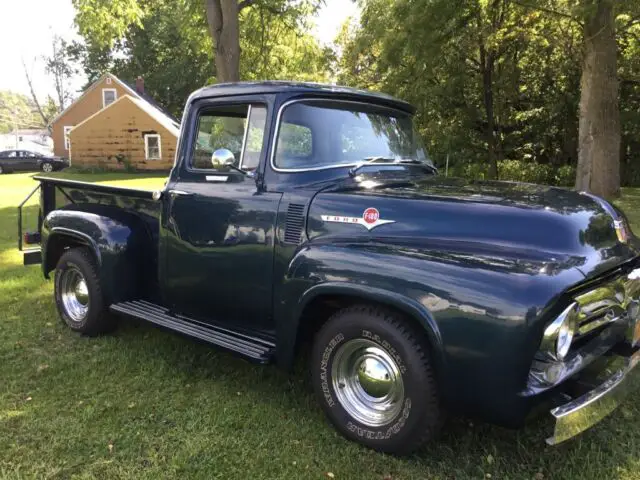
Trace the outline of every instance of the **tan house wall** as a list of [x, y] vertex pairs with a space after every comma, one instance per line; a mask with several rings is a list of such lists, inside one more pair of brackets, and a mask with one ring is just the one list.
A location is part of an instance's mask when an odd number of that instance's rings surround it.
[[116, 90], [118, 99], [129, 92], [124, 88], [113, 78], [110, 84], [105, 83], [108, 77], [105, 77], [91, 88], [80, 98], [58, 117], [52, 124], [52, 134], [54, 155], [69, 158], [69, 152], [65, 149], [64, 134], [64, 126], [75, 126], [103, 108], [102, 91], [105, 88], [112, 88]]
[[[92, 167], [121, 169], [125, 167], [125, 163], [117, 161], [116, 155], [121, 155], [127, 158], [134, 168], [150, 170], [170, 169], [173, 165], [177, 141], [177, 137], [159, 123], [127, 97], [112, 105], [72, 131], [69, 136], [71, 144], [71, 162], [74, 167]], [[161, 160], [146, 160], [144, 134], [159, 134], [161, 138]]]

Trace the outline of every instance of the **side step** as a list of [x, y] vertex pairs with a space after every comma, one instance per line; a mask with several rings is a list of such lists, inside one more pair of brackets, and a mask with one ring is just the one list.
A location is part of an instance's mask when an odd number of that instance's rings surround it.
[[274, 355], [275, 343], [259, 338], [218, 326], [210, 325], [205, 326], [186, 317], [173, 315], [167, 308], [142, 300], [133, 300], [110, 305], [110, 311], [120, 314], [147, 321], [157, 325], [209, 343], [238, 354], [252, 361], [263, 364], [269, 363]]

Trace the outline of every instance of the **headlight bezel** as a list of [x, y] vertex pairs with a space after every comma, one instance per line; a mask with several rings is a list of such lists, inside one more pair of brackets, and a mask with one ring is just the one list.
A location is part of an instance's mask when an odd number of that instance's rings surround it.
[[574, 302], [563, 310], [545, 329], [540, 349], [554, 360], [563, 361], [569, 353], [578, 328], [579, 306], [577, 302]]

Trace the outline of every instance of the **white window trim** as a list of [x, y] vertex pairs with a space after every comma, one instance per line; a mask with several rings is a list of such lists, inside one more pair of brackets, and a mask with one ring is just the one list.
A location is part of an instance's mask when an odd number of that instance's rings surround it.
[[[145, 159], [148, 160], [161, 160], [162, 156], [161, 147], [161, 136], [158, 134], [145, 134], [144, 136], [145, 148]], [[149, 150], [148, 139], [154, 137], [158, 139], [158, 157], [156, 158], [150, 158], [149, 155]]]
[[106, 84], [110, 85], [112, 83], [112, 79], [110, 77], [106, 77], [105, 82]]
[[70, 130], [74, 127], [72, 126], [64, 126], [63, 128], [64, 138], [64, 142], [65, 150], [69, 151], [70, 149], [70, 140], [68, 135]]
[[107, 106], [105, 102], [105, 93], [108, 92], [113, 92], [114, 96], [114, 100], [110, 103], [114, 103], [117, 99], [118, 98], [117, 94], [117, 90], [114, 88], [103, 88], [102, 91], [102, 98], [103, 108], [105, 108]]

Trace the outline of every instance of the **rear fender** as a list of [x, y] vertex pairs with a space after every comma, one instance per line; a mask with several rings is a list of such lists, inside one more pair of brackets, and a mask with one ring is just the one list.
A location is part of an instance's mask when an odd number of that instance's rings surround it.
[[103, 292], [108, 303], [116, 302], [127, 297], [143, 295], [147, 291], [152, 280], [156, 278], [157, 244], [146, 222], [137, 215], [114, 207], [97, 205], [74, 206], [53, 211], [44, 219], [42, 231], [42, 243], [43, 249], [42, 262], [43, 274], [48, 278], [65, 249], [77, 246], [85, 246], [90, 250], [99, 268], [99, 276]]

